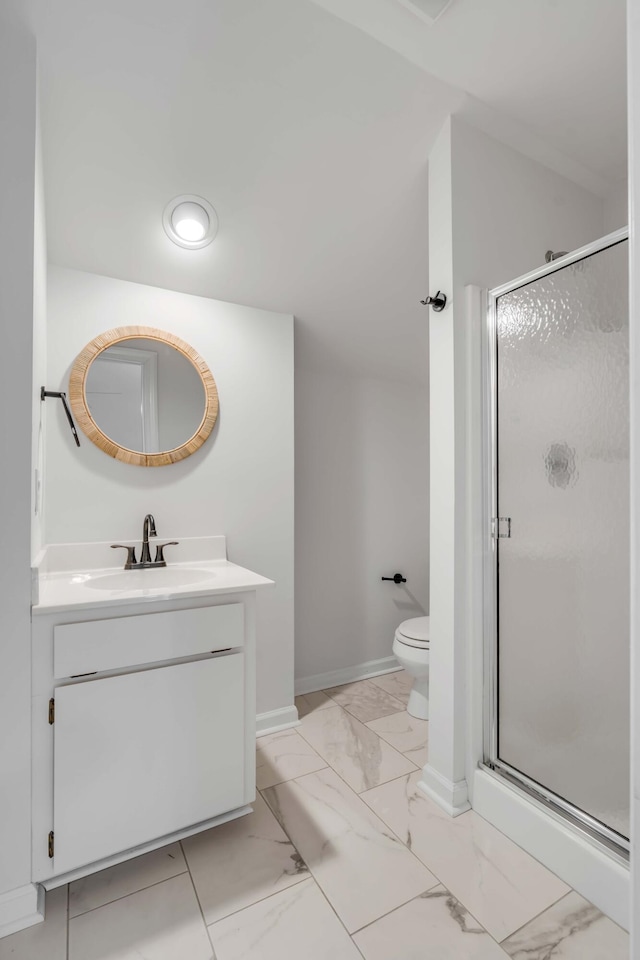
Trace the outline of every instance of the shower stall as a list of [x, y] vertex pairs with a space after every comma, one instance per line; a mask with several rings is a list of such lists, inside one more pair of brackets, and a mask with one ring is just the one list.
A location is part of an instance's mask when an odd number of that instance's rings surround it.
[[485, 766], [622, 861], [629, 854], [629, 780], [629, 391], [628, 238], [624, 230], [548, 263], [535, 272], [489, 292], [485, 395], [487, 399], [487, 529], [491, 531], [485, 555]]

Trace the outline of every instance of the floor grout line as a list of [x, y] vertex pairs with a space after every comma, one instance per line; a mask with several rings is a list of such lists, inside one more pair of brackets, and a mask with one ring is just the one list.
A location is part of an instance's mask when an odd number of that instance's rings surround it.
[[355, 949], [358, 953], [363, 959], [363, 960], [367, 960], [362, 952], [355, 941], [353, 935], [349, 935], [351, 943], [352, 943]]
[[[387, 822], [377, 815], [373, 809], [369, 806], [363, 798], [363, 801], [366, 805], [378, 818], [385, 826], [398, 840], [415, 858], [418, 862], [428, 870], [437, 880], [437, 884], [442, 886], [453, 896], [454, 896], [449, 889], [449, 888], [442, 880], [434, 870], [429, 866], [419, 857], [414, 852], [409, 846], [407, 842], [394, 830], [387, 823]], [[465, 904], [456, 897], [455, 899], [464, 906], [465, 910], [469, 911]], [[405, 775], [408, 785], [408, 779], [413, 774]], [[394, 781], [388, 781], [391, 782], [396, 782], [397, 780], [404, 779], [403, 777], [399, 777]], [[376, 787], [371, 789], [377, 789]], [[483, 924], [478, 924], [481, 926]]]
[[204, 923], [208, 930], [214, 927], [217, 923], [225, 921], [268, 900], [286, 893], [293, 888], [298, 887], [307, 882], [316, 882], [309, 870], [307, 876], [299, 875], [299, 879], [295, 880], [288, 886], [260, 897], [254, 901], [243, 906], [233, 910], [224, 916], [218, 918], [209, 924]]
[[[464, 901], [459, 898], [452, 892], [447, 884], [445, 884], [443, 880], [439, 878], [432, 866], [430, 866], [414, 854], [417, 860], [425, 866], [434, 876], [438, 877], [438, 883], [459, 903], [460, 903], [469, 914], [496, 944], [501, 947], [502, 944], [519, 930], [521, 930], [538, 917], [543, 914], [553, 906], [558, 903], [572, 892], [576, 892], [571, 888], [565, 893], [548, 905], [542, 910], [523, 924], [516, 930], [509, 934], [501, 940], [499, 940], [491, 934], [477, 918], [475, 915], [464, 902]], [[384, 825], [398, 838], [400, 842], [404, 844], [407, 849], [410, 849], [404, 840], [383, 820], [382, 822], [386, 824]], [[556, 874], [551, 871], [552, 875], [558, 879]], [[505, 834], [501, 834], [502, 836], [506, 836]], [[410, 851], [412, 854], [413, 852], [411, 849]], [[378, 788], [372, 788], [373, 790]], [[395, 778], [398, 779], [403, 779], [401, 778]], [[500, 833], [502, 831], [497, 831]], [[506, 955], [506, 951], [502, 950], [504, 951]], [[430, 798], [426, 798], [427, 800]], [[363, 802], [367, 802], [363, 800]], [[376, 812], [372, 810], [372, 812]], [[499, 828], [495, 828], [496, 830]], [[524, 851], [525, 853], [528, 851]]]
[[[432, 874], [436, 882], [422, 893], [411, 897], [352, 932], [347, 929], [346, 925], [329, 899], [321, 883], [310, 866], [305, 860], [306, 874], [293, 875], [291, 883], [279, 890], [260, 897], [256, 900], [237, 909], [208, 925], [206, 921], [202, 904], [182, 841], [178, 841], [186, 866], [178, 872], [153, 883], [146, 884], [131, 892], [107, 901], [71, 917], [71, 884], [66, 884], [66, 960], [70, 959], [70, 924], [72, 920], [85, 916], [109, 905], [131, 897], [138, 893], [188, 874], [190, 881], [213, 954], [212, 960], [217, 956], [211, 935], [211, 928], [219, 921], [223, 921], [248, 909], [309, 881], [313, 882], [344, 930], [359, 956], [364, 957], [354, 938], [358, 934], [395, 913], [439, 886], [461, 906], [475, 922], [496, 945], [507, 960], [509, 956], [503, 946], [510, 938], [523, 931], [555, 906], [577, 891], [566, 883], [567, 891], [500, 940], [493, 936], [467, 907], [464, 901], [460, 900], [439, 877], [437, 873], [411, 849], [407, 842], [370, 806], [365, 797], [373, 791], [404, 779], [408, 785], [415, 772], [421, 768], [411, 760], [415, 770], [382, 782], [359, 792], [350, 785], [333, 765], [320, 754], [298, 726], [296, 730], [324, 765], [319, 769], [271, 784], [267, 787], [257, 788], [257, 792], [278, 824], [292, 849], [300, 856], [298, 849], [265, 793], [274, 788], [283, 787], [286, 783], [296, 784], [308, 777], [329, 770], [343, 783], [350, 797], [355, 797], [362, 801], [369, 812], [384, 827], [384, 835], [394, 838], [407, 850], [418, 863]], [[399, 755], [409, 759], [406, 755], [375, 730], [367, 725], [395, 714], [387, 714], [369, 721], [363, 721], [323, 690], [333, 705], [339, 708], [349, 717], [366, 727]], [[491, 824], [500, 835], [509, 839], [499, 828]], [[310, 713], [321, 713], [326, 706], [310, 711]], [[541, 863], [527, 851], [523, 851], [537, 863]], [[372, 682], [371, 678], [353, 683]], [[381, 687], [382, 692], [391, 697], [394, 697]], [[560, 879], [553, 871], [549, 871], [556, 879]], [[408, 753], [421, 748], [415, 746]], [[524, 849], [512, 841], [519, 850]], [[406, 707], [396, 713], [406, 712]]]
[[[272, 787], [280, 786], [285, 783], [291, 782], [293, 779], [297, 779], [302, 776], [306, 776], [312, 773], [317, 773], [330, 767], [329, 763], [325, 761], [322, 766], [315, 770], [309, 772], [309, 774], [299, 774], [298, 777], [281, 780], [267, 786], [257, 787], [256, 785], [256, 790], [261, 793], [264, 790], [270, 789]], [[320, 757], [321, 760], [325, 758]]]
[[[308, 866], [305, 861], [305, 866], [308, 872], [307, 876], [301, 874], [298, 879], [294, 879], [291, 883], [279, 890], [266, 894], [247, 904], [231, 911], [223, 916], [219, 917], [210, 924], [207, 924], [195, 881], [191, 872], [187, 856], [183, 848], [183, 853], [196, 895], [198, 900], [205, 925], [208, 930], [220, 921], [225, 920], [255, 905], [287, 891], [289, 889], [306, 881], [314, 879], [309, 870]], [[261, 790], [257, 789], [257, 793], [259, 794], [279, 826], [295, 853], [301, 856], [295, 845], [276, 817], [267, 800], [263, 795]], [[180, 841], [181, 847], [184, 841]]]
[[[357, 793], [340, 775], [334, 768], [329, 765], [322, 769], [331, 769], [345, 785], [345, 786], [353, 796], [361, 800], [365, 805], [373, 816], [384, 826], [385, 830], [388, 830], [416, 861], [427, 870], [435, 877], [437, 882], [433, 886], [441, 885], [448, 890], [448, 889], [437, 876], [431, 868], [426, 865], [408, 846], [406, 842], [401, 839], [395, 831], [393, 831], [383, 819], [377, 815], [373, 809], [362, 799], [362, 795]], [[283, 822], [281, 822], [276, 813], [269, 802], [268, 798], [263, 795], [260, 790], [263, 799], [269, 808], [289, 840], [295, 850], [299, 853], [293, 840], [287, 831]], [[304, 861], [310, 874], [326, 898], [326, 895], [320, 882], [313, 872], [310, 866]], [[398, 780], [410, 777], [412, 773], [405, 774], [391, 781], [387, 781], [387, 783], [394, 782]], [[295, 778], [290, 781], [284, 781], [290, 783], [295, 782], [307, 776], [311, 776], [313, 774], [306, 774], [299, 778]], [[412, 897], [399, 906], [388, 912], [391, 912], [400, 906], [404, 906], [416, 897]], [[354, 935], [347, 930], [347, 932], [352, 937]], [[380, 784], [381, 787], [387, 784]], [[462, 904], [466, 910], [466, 905]], [[353, 932], [356, 933], [360, 931], [358, 930]], [[433, 887], [429, 887], [428, 889], [433, 889]], [[370, 789], [377, 789], [375, 787]], [[457, 901], [461, 903], [463, 901]], [[375, 920], [370, 922], [375, 922]]]
[[351, 941], [358, 952], [361, 956], [364, 956], [353, 939], [353, 935], [347, 928], [344, 922], [337, 912], [334, 906], [330, 901], [322, 887], [314, 876], [314, 881], [321, 895], [324, 899]]
[[[381, 782], [371, 787], [366, 787], [360, 792], [355, 790], [332, 764], [331, 762], [319, 754], [320, 758], [325, 761], [325, 766], [333, 770], [340, 778], [357, 796], [404, 776], [410, 775], [422, 769], [413, 761], [374, 731], [367, 727], [376, 737], [383, 742], [400, 757], [402, 757], [414, 766], [414, 770], [406, 772], [390, 779]], [[349, 717], [355, 720], [363, 726], [368, 725], [359, 720], [338, 704], [335, 705]], [[314, 746], [307, 738], [307, 737], [300, 728], [299, 732], [300, 736], [318, 753], [317, 749]]]
[[300, 876], [300, 880], [296, 880], [287, 887], [283, 887], [282, 890], [274, 890], [273, 893], [268, 893], [254, 901], [228, 913], [209, 924], [205, 923], [208, 931], [217, 924], [237, 916], [245, 911], [257, 906], [260, 903], [265, 903], [265, 901], [274, 899], [272, 897], [278, 897], [282, 894], [287, 893], [295, 887], [299, 887], [306, 883], [316, 883], [315, 878], [309, 873], [306, 877]]
[[[434, 889], [438, 886], [442, 886], [445, 891], [459, 903], [485, 933], [495, 942], [497, 946], [500, 946], [500, 942], [496, 940], [468, 908], [465, 903], [451, 892], [449, 888], [438, 876], [433, 869], [421, 860], [408, 846], [404, 840], [383, 820], [375, 812], [368, 804], [365, 804], [374, 816], [384, 825], [385, 829], [389, 830], [393, 835], [415, 859], [419, 863], [429, 871], [434, 877], [437, 882], [422, 892], [427, 892]], [[416, 896], [408, 898], [407, 900], [388, 911], [352, 933], [348, 930], [328, 899], [320, 881], [313, 872], [312, 868], [304, 861], [311, 876], [323, 895], [338, 917], [338, 918], [347, 931], [352, 940], [355, 934], [368, 927], [399, 909], [405, 906], [421, 896], [420, 893]], [[262, 797], [267, 804], [294, 848], [297, 852], [297, 848], [287, 831], [283, 823], [281, 823], [266, 797]], [[355, 797], [361, 798], [346, 782], [345, 785]], [[405, 777], [399, 777], [395, 779], [402, 779]], [[297, 782], [295, 780], [286, 782]], [[357, 944], [353, 941], [357, 949]], [[505, 956], [508, 956], [504, 950]], [[337, 771], [333, 771], [338, 775]], [[403, 776], [411, 776], [411, 774]]]
[[560, 897], [544, 908], [528, 920], [501, 940], [496, 942], [500, 945], [504, 944], [508, 939], [526, 928], [526, 927], [544, 914], [554, 906], [558, 904], [572, 893], [577, 892], [572, 887], [568, 892], [560, 896]]
[[[66, 960], [69, 960], [70, 946], [70, 915], [69, 917], [70, 909], [70, 884], [65, 885], [67, 889], [66, 896]], [[46, 912], [46, 905], [45, 910]]]
[[[69, 911], [69, 922], [79, 918], [114, 903], [118, 902], [143, 891], [159, 885], [175, 878], [189, 872], [188, 867], [170, 876], [142, 886], [123, 895], [113, 898], [81, 912], [71, 917]], [[138, 858], [131, 858], [130, 861], [122, 861], [125, 862], [133, 862]], [[94, 876], [98, 874], [91, 874], [88, 876]]]
[[[380, 717], [373, 718], [369, 721], [362, 721], [334, 699], [328, 691], [334, 688], [328, 688], [321, 691], [338, 707], [344, 711], [348, 716], [353, 718], [369, 729], [381, 740], [383, 741], [401, 756], [405, 756], [405, 754], [383, 737], [375, 730], [368, 726], [368, 724], [377, 720], [383, 719], [388, 716], [398, 715], [407, 712], [406, 705], [403, 704], [403, 708], [394, 714], [386, 714]], [[317, 885], [323, 895], [344, 927], [356, 949], [357, 949], [361, 956], [364, 956], [360, 950], [354, 938], [355, 934], [381, 919], [385, 916], [387, 916], [404, 906], [416, 898], [410, 898], [402, 904], [401, 904], [367, 924], [352, 933], [348, 930], [328, 899], [318, 879], [312, 874]], [[410, 776], [412, 774], [404, 774], [392, 779], [376, 785], [375, 787], [369, 788], [359, 793], [340, 775], [339, 771], [335, 769], [328, 760], [327, 765], [324, 769], [329, 768], [334, 772], [345, 785], [348, 790], [355, 796], [362, 800], [374, 816], [384, 825], [386, 829], [390, 829], [386, 823], [376, 814], [362, 798], [362, 793], [366, 793], [370, 789], [376, 789], [377, 786], [381, 786], [387, 783], [393, 782], [394, 780], [401, 779], [406, 776]], [[415, 859], [419, 863], [429, 869], [408, 847], [394, 831], [390, 831]], [[312, 744], [308, 741], [302, 730], [299, 730], [300, 735], [315, 749]], [[436, 877], [437, 883], [432, 887], [428, 887], [429, 890], [437, 886], [443, 884]], [[310, 713], [319, 712], [323, 709], [327, 709], [326, 706], [315, 711], [311, 710]], [[393, 696], [386, 691], [381, 687], [377, 687], [390, 696]], [[373, 682], [373, 678], [368, 678], [367, 682]], [[417, 771], [421, 768], [414, 764], [414, 765]], [[433, 871], [430, 871], [434, 877]], [[364, 681], [355, 681], [358, 682], [366, 682]], [[409, 762], [414, 763], [411, 759]], [[395, 698], [400, 703], [402, 702]], [[420, 749], [418, 748], [410, 748], [413, 749]], [[309, 866], [310, 873], [312, 872]], [[269, 802], [264, 798], [267, 803]]]
[[[328, 769], [332, 770], [345, 785], [350, 792], [354, 794], [358, 798], [362, 800], [374, 816], [383, 824], [385, 828], [391, 831], [391, 832], [398, 840], [412, 855], [416, 860], [428, 869], [431, 869], [427, 865], [422, 862], [417, 856], [408, 846], [406, 842], [394, 831], [389, 827], [383, 819], [379, 816], [375, 812], [366, 802], [363, 798], [363, 794], [370, 792], [370, 791], [378, 788], [405, 778], [408, 778], [413, 775], [416, 771], [420, 771], [422, 768], [417, 767], [414, 763], [414, 766], [416, 766], [416, 770], [400, 775], [370, 788], [368, 788], [360, 793], [354, 790], [352, 786], [342, 777], [338, 770], [336, 770], [328, 761], [326, 767], [321, 769]], [[272, 812], [279, 824], [280, 822], [278, 818], [277, 815], [270, 805], [267, 797], [263, 796], [263, 799], [267, 804], [269, 808]], [[312, 774], [305, 774], [289, 781], [283, 781], [283, 783], [290, 782], [296, 782], [306, 776], [310, 776]], [[345, 712], [343, 707], [338, 704], [337, 706]], [[282, 829], [286, 833], [284, 826], [280, 824]], [[315, 772], [321, 772], [320, 770]], [[260, 792], [262, 796], [262, 791], [260, 791]], [[268, 787], [264, 789], [269, 789]]]
[[[352, 716], [364, 723], [369, 721], [362, 721], [345, 706], [339, 703], [329, 691], [332, 690], [339, 690], [343, 687], [350, 686], [354, 686], [357, 684], [371, 684], [372, 680], [370, 677], [362, 680], [336, 686], [336, 687], [325, 688], [318, 692], [324, 693], [327, 697]], [[399, 699], [386, 691], [382, 688], [375, 685], [380, 692], [394, 700], [401, 705], [401, 710], [392, 711], [388, 714], [383, 714], [379, 717], [372, 717], [371, 720], [382, 719], [386, 716], [401, 712], [406, 708]]]
[[[410, 771], [408, 773], [402, 774], [388, 781], [378, 784], [373, 787], [367, 788], [360, 793], [357, 792], [345, 779], [335, 767], [334, 768], [328, 760], [324, 767], [317, 771], [313, 771], [308, 774], [303, 774], [288, 781], [282, 781], [285, 783], [297, 782], [307, 776], [311, 776], [314, 773], [319, 773], [327, 769], [331, 770], [345, 785], [356, 797], [362, 798], [362, 794], [377, 788], [377, 787], [386, 785], [386, 783], [390, 783], [405, 776], [411, 776], [421, 768], [416, 767], [416, 770]], [[266, 798], [262, 798], [267, 802]], [[381, 818], [377, 818], [383, 822]]]
[[[420, 863], [435, 876], [438, 882], [434, 886], [440, 885], [457, 901], [476, 922], [499, 947], [501, 942], [497, 940], [493, 936], [476, 917], [474, 913], [468, 908], [466, 904], [451, 891], [449, 887], [439, 876], [433, 868], [426, 863], [419, 857], [413, 851], [397, 832], [390, 827], [381, 817], [378, 818], [384, 823], [386, 828], [390, 830], [397, 838], [416, 859]], [[375, 815], [375, 812], [370, 806], [369, 808]], [[410, 775], [407, 774], [407, 782]], [[403, 778], [395, 778], [398, 780]], [[377, 789], [376, 787], [371, 789]], [[429, 888], [433, 890], [433, 887]], [[367, 802], [363, 800], [363, 802]]]
[[404, 707], [399, 710], [394, 710], [376, 717], [372, 717], [369, 721], [364, 721], [354, 713], [346, 707], [334, 700], [333, 702], [345, 712], [361, 723], [366, 726], [370, 722], [377, 720], [381, 720], [405, 711]]
[[196, 900], [205, 929], [213, 954], [212, 960], [216, 960], [216, 953], [215, 949], [204, 914], [202, 905], [193, 877], [186, 854], [181, 841], [179, 841], [180, 846], [187, 868], [187, 872], [189, 876]]
[[[320, 882], [305, 859], [304, 863], [309, 873], [309, 877], [314, 883], [347, 934], [351, 940], [361, 956], [364, 956], [353, 940], [353, 934], [347, 929], [346, 925], [329, 899]], [[271, 807], [266, 797], [262, 797], [269, 808], [289, 840], [294, 849], [300, 856], [300, 853], [284, 826], [280, 821]]]
[[407, 708], [408, 704], [404, 704], [403, 709], [392, 714], [386, 714], [380, 717], [365, 721], [365, 725], [369, 726], [370, 724], [375, 723], [381, 720], [385, 720], [395, 716], [404, 715], [411, 717], [411, 719], [416, 720], [420, 723], [424, 723], [428, 724], [430, 720], [414, 717], [409, 713]]
[[[501, 941], [497, 941], [495, 937], [489, 932], [477, 918], [458, 897], [454, 895], [450, 889], [440, 880], [435, 884], [415, 897], [411, 898], [404, 903], [390, 911], [354, 932], [353, 936], [374, 925], [380, 920], [384, 919], [407, 905], [417, 899], [419, 899], [439, 886], [454, 900], [459, 904], [478, 926], [496, 945], [506, 957], [510, 956], [504, 949], [502, 945], [508, 937]], [[528, 925], [524, 923], [523, 927]], [[427, 868], [432, 872], [431, 868]], [[543, 914], [545, 911], [541, 911]], [[508, 935], [512, 936], [513, 934]]]
[[[350, 792], [356, 797], [362, 800], [374, 816], [384, 825], [385, 829], [390, 831], [412, 856], [423, 866], [433, 874], [437, 881], [434, 887], [427, 888], [430, 890], [439, 885], [445, 889], [465, 910], [485, 932], [490, 938], [502, 951], [505, 955], [505, 958], [509, 956], [502, 947], [502, 944], [508, 939], [520, 930], [522, 930], [540, 916], [542, 916], [545, 912], [565, 898], [572, 892], [577, 892], [572, 888], [555, 900], [553, 901], [511, 933], [509, 934], [501, 940], [499, 940], [491, 934], [477, 918], [475, 915], [460, 898], [455, 895], [443, 881], [434, 870], [432, 866], [429, 865], [422, 860], [410, 849], [408, 845], [397, 832], [390, 827], [366, 802], [363, 797], [363, 795], [386, 785], [406, 778], [408, 780], [413, 775], [412, 773], [404, 774], [364, 791], [361, 793], [357, 793], [329, 763], [324, 769], [331, 769], [345, 785]], [[414, 897], [390, 911], [368, 924], [349, 935], [353, 938], [354, 935], [377, 921], [377, 920], [394, 912], [402, 906], [406, 906], [406, 904], [411, 902], [416, 897]], [[310, 866], [308, 868], [318, 886], [326, 897], [319, 881], [312, 872]], [[277, 817], [266, 797], [262, 797], [272, 811], [273, 815]], [[287, 782], [295, 782], [303, 777], [299, 777]], [[282, 823], [281, 826], [285, 833], [289, 836], [285, 828]], [[290, 837], [289, 837], [290, 841], [294, 847], [294, 849], [297, 849]], [[555, 878], [559, 879], [556, 874], [550, 871]], [[499, 830], [498, 831], [502, 836], [506, 836]], [[533, 856], [532, 859], [539, 863]], [[342, 706], [341, 709], [345, 710]], [[309, 775], [303, 775], [304, 777]]]
[[378, 917], [354, 931], [352, 935], [353, 936], [374, 925], [383, 919], [391, 915], [416, 900], [421, 898], [427, 893], [433, 890], [438, 886], [442, 886], [450, 896], [453, 896], [436, 877], [437, 882], [424, 890], [420, 894], [410, 897], [404, 902], [382, 914]]
[[[327, 761], [304, 736], [301, 735], [299, 727], [289, 732], [300, 737], [318, 760], [322, 762], [323, 766], [314, 771], [308, 771], [311, 772], [318, 772], [318, 770], [326, 768], [329, 765]], [[258, 787], [256, 782], [256, 789], [259, 791], [273, 786], [277, 786], [295, 778], [287, 778], [289, 779], [279, 780], [275, 783], [269, 785], [265, 787]], [[258, 752], [262, 752], [260, 746], [259, 740], [257, 740], [256, 747], [256, 762]], [[278, 763], [270, 761], [273, 770]], [[268, 760], [270, 758], [264, 758]]]
[[[391, 784], [403, 779], [411, 777], [417, 772], [421, 772], [422, 768], [421, 768], [414, 764], [416, 769], [399, 775], [381, 783], [373, 787], [368, 788], [360, 793], [355, 794], [363, 799], [364, 795], [373, 792], [373, 791]], [[382, 817], [376, 814], [381, 821], [386, 824]], [[370, 806], [369, 809], [373, 809]]]
[[[391, 747], [404, 756], [411, 752], [428, 747], [429, 740], [428, 731], [427, 729], [426, 742], [415, 747], [411, 747], [406, 750], [401, 750], [396, 746], [383, 734], [374, 729], [370, 725], [384, 719], [391, 717], [403, 715], [410, 716], [406, 708], [403, 711], [372, 720], [365, 723], [367, 727]], [[428, 724], [429, 720], [425, 721], [420, 721]]]

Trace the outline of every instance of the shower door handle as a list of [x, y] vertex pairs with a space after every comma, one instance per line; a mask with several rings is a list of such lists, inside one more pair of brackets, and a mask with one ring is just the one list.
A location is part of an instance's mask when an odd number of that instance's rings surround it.
[[498, 517], [493, 519], [493, 537], [496, 539], [507, 538], [511, 538], [511, 517]]

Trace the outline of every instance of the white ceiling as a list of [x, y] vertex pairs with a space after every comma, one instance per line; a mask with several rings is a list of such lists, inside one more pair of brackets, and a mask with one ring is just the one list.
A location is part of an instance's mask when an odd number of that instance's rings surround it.
[[429, 73], [468, 92], [506, 116], [525, 126], [549, 143], [606, 180], [615, 181], [626, 175], [626, 0], [456, 0], [435, 23], [429, 24], [409, 10], [410, 0], [315, 0], [320, 6], [371, 35]]
[[[427, 292], [426, 159], [445, 116], [464, 102], [460, 85], [524, 120], [602, 178], [619, 176], [624, 157], [624, 91], [617, 90], [625, 36], [619, 37], [619, 0], [459, 0], [430, 28], [390, 0], [10, 0], [29, 19], [38, 39], [50, 260], [79, 269], [297, 314], [299, 365], [348, 370], [363, 376], [424, 379], [426, 368], [426, 312], [416, 301]], [[162, 208], [171, 197], [185, 193], [203, 194], [218, 210], [221, 230], [212, 246], [188, 252], [170, 243], [161, 227]], [[321, 7], [378, 7], [401, 17], [380, 44], [362, 24], [347, 23]], [[537, 23], [536, 38], [548, 33], [546, 45], [489, 42], [498, 12], [504, 16], [499, 33], [517, 35]], [[593, 14], [606, 8], [617, 15], [596, 18], [603, 35], [585, 40], [579, 9]], [[413, 51], [399, 50], [399, 21], [413, 33]], [[558, 60], [573, 74], [563, 86]], [[443, 29], [442, 45], [423, 33]], [[448, 83], [426, 71], [426, 58], [433, 67]], [[565, 10], [575, 13], [570, 30]], [[431, 43], [428, 59], [422, 42]]]

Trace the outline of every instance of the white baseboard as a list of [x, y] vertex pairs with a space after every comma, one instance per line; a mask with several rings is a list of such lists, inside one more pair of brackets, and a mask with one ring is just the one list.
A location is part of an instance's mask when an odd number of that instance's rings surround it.
[[0, 894], [0, 939], [44, 920], [44, 889], [36, 884], [30, 883], [13, 890]]
[[444, 777], [428, 764], [423, 769], [421, 779], [418, 784], [419, 789], [433, 800], [451, 816], [455, 817], [471, 809], [468, 797], [468, 788], [466, 780], [454, 782]]
[[325, 673], [297, 679], [295, 685], [296, 696], [317, 691], [397, 671], [401, 669], [394, 655], [380, 659], [369, 661], [361, 664]]
[[296, 727], [300, 725], [297, 708], [293, 705], [259, 714], [256, 719], [256, 736], [258, 737], [277, 732], [286, 729]]
[[605, 852], [591, 840], [550, 811], [519, 792], [488, 771], [480, 769], [474, 773], [473, 809], [597, 907], [619, 925], [628, 930], [630, 922], [630, 875], [629, 868]]

